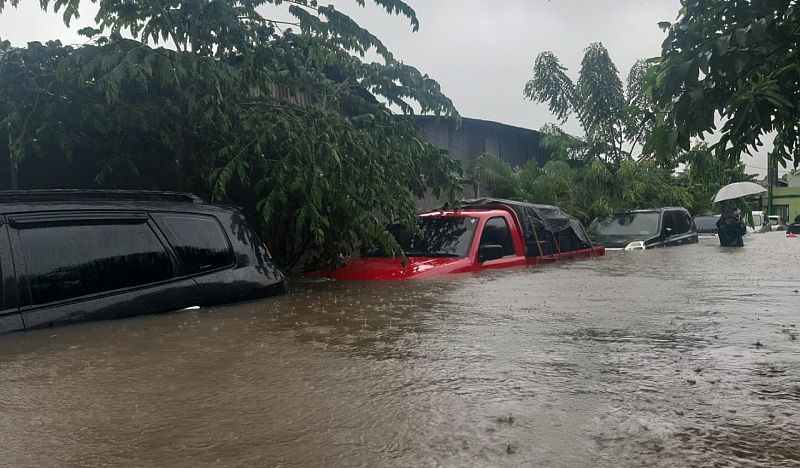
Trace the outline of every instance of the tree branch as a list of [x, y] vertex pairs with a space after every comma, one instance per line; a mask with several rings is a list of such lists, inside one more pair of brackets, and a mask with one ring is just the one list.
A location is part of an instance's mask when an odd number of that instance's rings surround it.
[[170, 35], [178, 51], [181, 51], [181, 47], [175, 35], [176, 28], [168, 12], [163, 5], [160, 0], [149, 0], [151, 4], [156, 6], [161, 12], [165, 20], [168, 24], [170, 28]]

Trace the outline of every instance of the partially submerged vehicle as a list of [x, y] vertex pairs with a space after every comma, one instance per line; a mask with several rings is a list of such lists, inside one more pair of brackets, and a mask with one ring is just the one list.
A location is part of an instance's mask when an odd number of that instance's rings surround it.
[[264, 245], [237, 208], [207, 204], [191, 194], [163, 192], [62, 190], [0, 192], [0, 333], [29, 330], [61, 324], [171, 311], [192, 307], [247, 300], [286, 293], [286, 282], [283, 275], [273, 264]]
[[667, 207], [661, 208], [620, 212], [596, 219], [590, 224], [589, 233], [594, 243], [610, 249], [641, 250], [662, 247], [680, 245], [698, 242], [697, 228], [688, 211], [681, 207]]
[[[717, 223], [722, 215], [712, 215], [710, 216], [697, 216], [693, 218], [697, 229], [699, 237], [715, 237], [718, 233]], [[753, 221], [753, 227], [746, 223], [745, 226], [748, 234], [771, 232], [769, 220], [763, 211], [754, 211], [751, 213]]]
[[751, 226], [746, 222], [746, 228], [749, 233], [762, 233], [771, 231], [769, 220], [764, 211], [752, 211], [751, 215], [753, 220], [753, 226]]
[[768, 215], [768, 219], [770, 231], [787, 231], [788, 227], [782, 218], [778, 215]]
[[390, 258], [380, 249], [370, 252], [364, 252], [360, 258], [351, 259], [346, 265], [331, 272], [318, 272], [307, 275], [313, 277], [329, 277], [341, 280], [393, 280], [418, 278], [534, 264], [551, 261], [602, 256], [605, 248], [594, 246], [580, 222], [554, 206], [530, 204], [500, 199], [483, 198], [463, 201], [457, 210], [446, 206], [439, 210], [422, 214], [419, 218], [419, 234], [400, 225], [389, 225], [388, 228], [405, 252], [407, 258], [405, 266], [399, 258]]
[[714, 215], [712, 216], [698, 216], [693, 218], [699, 237], [716, 237], [718, 231], [717, 222], [720, 218], [720, 215]]

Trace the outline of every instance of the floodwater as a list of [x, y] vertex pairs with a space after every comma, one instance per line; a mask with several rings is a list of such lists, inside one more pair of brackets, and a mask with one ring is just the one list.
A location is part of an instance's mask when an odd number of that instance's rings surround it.
[[296, 284], [290, 296], [246, 304], [66, 327], [0, 338], [0, 466], [554, 466], [799, 466], [800, 454], [800, 241], [776, 233], [751, 236], [743, 249], [722, 249], [709, 239], [695, 245], [642, 252], [612, 252], [601, 259], [482, 273], [421, 282]]

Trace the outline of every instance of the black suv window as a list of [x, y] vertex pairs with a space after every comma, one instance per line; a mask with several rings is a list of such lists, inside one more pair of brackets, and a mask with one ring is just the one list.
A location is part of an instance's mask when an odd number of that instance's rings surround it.
[[188, 215], [169, 214], [159, 216], [158, 219], [166, 230], [169, 239], [190, 275], [233, 265], [233, 257], [229, 242], [217, 220], [211, 217], [199, 215]]
[[675, 213], [678, 220], [678, 224], [679, 232], [682, 234], [688, 233], [691, 229], [691, 220], [687, 212], [683, 211], [679, 211]]
[[19, 226], [18, 234], [25, 263], [32, 304], [43, 304], [103, 292], [110, 291], [162, 281], [173, 277], [172, 264], [168, 253], [145, 220], [122, 221], [118, 220], [72, 220], [63, 222]]
[[[4, 287], [5, 279], [3, 275], [2, 265], [3, 259], [4, 254], [10, 253], [9, 249], [4, 245], [4, 241], [0, 238], [0, 311], [4, 310], [5, 306], [5, 296]], [[0, 215], [0, 236], [6, 236], [6, 229], [3, 218]]]
[[[677, 221], [675, 217], [675, 213], [671, 211], [664, 211], [663, 214], [662, 233], [668, 236], [678, 234], [678, 230]], [[668, 228], [671, 231], [667, 231]]]
[[488, 220], [485, 224], [481, 238], [480, 245], [499, 245], [503, 246], [504, 256], [511, 256], [515, 255], [515, 251], [512, 237], [507, 223], [505, 219], [501, 217], [496, 217]]
[[671, 227], [673, 227], [673, 232], [672, 230], [671, 235], [680, 235], [684, 234], [689, 231], [689, 222], [684, 212], [680, 211], [673, 210], [666, 213], [665, 216], [671, 217]]

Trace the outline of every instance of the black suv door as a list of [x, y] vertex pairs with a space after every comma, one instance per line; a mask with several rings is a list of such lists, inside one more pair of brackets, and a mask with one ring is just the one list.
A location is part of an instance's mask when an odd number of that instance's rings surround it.
[[671, 246], [674, 234], [676, 230], [675, 218], [671, 210], [664, 210], [661, 214], [661, 232], [659, 238], [661, 246]]
[[692, 222], [687, 212], [680, 210], [668, 210], [664, 212], [665, 221], [670, 228], [671, 228], [666, 238], [666, 245], [671, 246], [679, 245], [692, 242]]
[[238, 212], [218, 212], [213, 215], [196, 213], [170, 212], [150, 212], [151, 216], [175, 252], [184, 270], [196, 282], [204, 304], [227, 303], [258, 298], [286, 292], [282, 274], [266, 259], [266, 250], [261, 251], [263, 245]]
[[681, 241], [684, 244], [697, 242], [697, 234], [696, 227], [692, 218], [688, 211], [684, 210], [679, 210], [676, 215], [680, 217], [684, 232]]
[[24, 326], [19, 312], [17, 296], [17, 283], [10, 246], [7, 228], [7, 224], [4, 217], [0, 215], [0, 333], [5, 333], [24, 330]]
[[28, 330], [56, 324], [121, 317], [180, 309], [192, 305], [197, 297], [197, 288], [194, 282], [185, 274], [146, 213], [119, 212], [120, 213], [71, 213], [17, 215], [9, 216], [9, 235], [19, 280], [19, 294], [22, 317]]

